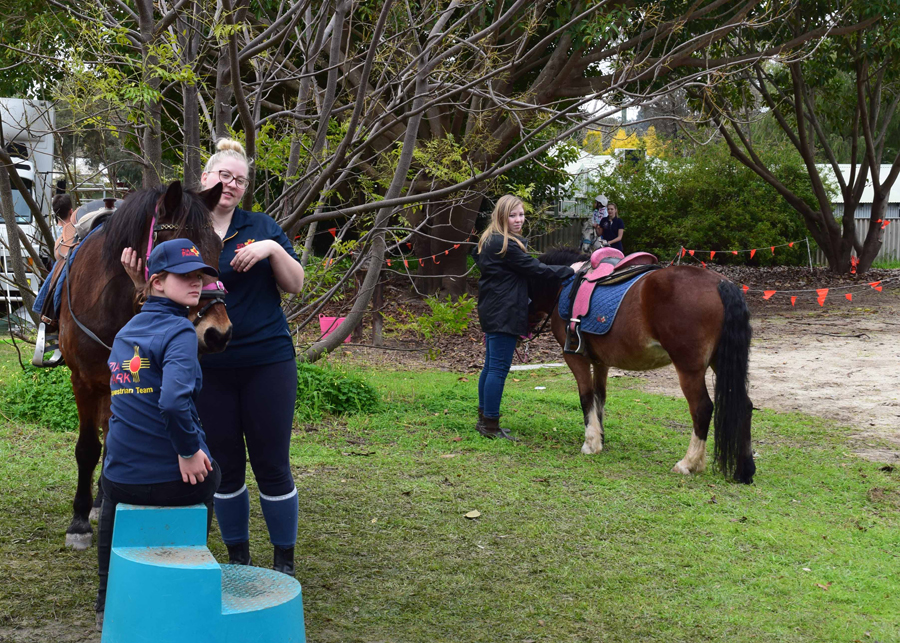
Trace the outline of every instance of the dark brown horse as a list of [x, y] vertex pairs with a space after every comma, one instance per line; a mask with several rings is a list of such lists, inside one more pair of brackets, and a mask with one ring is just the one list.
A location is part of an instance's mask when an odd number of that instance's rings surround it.
[[[110, 372], [107, 362], [115, 335], [138, 311], [135, 287], [120, 262], [123, 249], [132, 247], [145, 259], [149, 248], [172, 238], [188, 238], [198, 245], [205, 263], [216, 267], [223, 244], [211, 224], [210, 209], [217, 204], [221, 193], [221, 183], [199, 195], [183, 191], [179, 182], [169, 186], [143, 190], [128, 197], [122, 207], [83, 242], [70, 266], [66, 284], [63, 288], [60, 315], [60, 349], [69, 368], [79, 417], [79, 433], [75, 453], [78, 469], [78, 481], [73, 506], [73, 517], [66, 536], [66, 545], [80, 550], [91, 546], [92, 476], [101, 455], [100, 428], [106, 436], [110, 414]], [[190, 312], [197, 331], [201, 353], [223, 351], [232, 333], [221, 292], [205, 288], [207, 299]], [[89, 336], [83, 328], [94, 334], [96, 339]]]
[[[672, 471], [686, 475], [703, 471], [706, 466], [706, 443], [710, 421], [714, 418], [715, 459], [725, 475], [743, 483], [751, 483], [755, 472], [751, 443], [751, 422], [752, 404], [748, 395], [748, 362], [751, 333], [748, 310], [740, 289], [714, 272], [690, 266], [674, 266], [650, 272], [627, 291], [611, 327], [605, 335], [585, 334], [586, 354], [563, 354], [576, 379], [585, 422], [585, 439], [581, 452], [595, 455], [603, 449], [604, 421], [608, 369], [614, 367], [633, 371], [650, 370], [673, 364], [693, 419], [693, 432], [687, 453]], [[552, 313], [550, 321], [553, 334], [562, 347], [565, 343], [566, 322], [560, 317], [557, 302], [561, 284], [544, 281], [530, 283], [532, 310], [537, 316]], [[567, 265], [589, 258], [572, 250], [556, 250], [539, 257], [547, 265]], [[705, 373], [710, 366], [716, 374], [714, 405], [707, 391]]]

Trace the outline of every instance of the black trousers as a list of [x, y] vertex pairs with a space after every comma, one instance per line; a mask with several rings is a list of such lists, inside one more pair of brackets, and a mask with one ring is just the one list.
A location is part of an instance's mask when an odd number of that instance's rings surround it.
[[289, 452], [297, 390], [297, 364], [293, 359], [266, 365], [229, 369], [203, 369], [203, 386], [196, 404], [211, 455], [222, 466], [222, 482], [219, 494], [230, 494], [240, 490], [245, 483], [246, 465], [248, 456], [260, 492], [269, 496], [279, 496], [293, 492], [294, 482], [290, 466]]
[[213, 496], [217, 489], [221, 480], [221, 470], [214, 460], [213, 469], [203, 482], [195, 485], [178, 480], [170, 482], [145, 485], [132, 485], [115, 483], [101, 476], [101, 483], [104, 494], [99, 523], [98, 558], [99, 586], [96, 604], [97, 611], [104, 611], [108, 579], [115, 514], [117, 504], [122, 503], [146, 506], [180, 507], [204, 503], [208, 508], [207, 523], [207, 534], [210, 528], [213, 512]]

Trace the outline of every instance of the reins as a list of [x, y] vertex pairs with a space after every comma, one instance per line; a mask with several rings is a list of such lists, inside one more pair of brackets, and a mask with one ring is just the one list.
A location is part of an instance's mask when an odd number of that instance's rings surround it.
[[516, 354], [520, 361], [524, 362], [528, 362], [528, 356], [530, 343], [538, 337], [545, 330], [547, 325], [552, 317], [553, 313], [557, 306], [559, 301], [560, 295], [562, 291], [562, 287], [560, 287], [555, 298], [554, 302], [550, 308], [546, 316], [536, 332], [530, 334], [527, 338], [522, 341], [522, 349], [525, 355], [524, 360], [518, 353], [518, 347], [516, 350]]

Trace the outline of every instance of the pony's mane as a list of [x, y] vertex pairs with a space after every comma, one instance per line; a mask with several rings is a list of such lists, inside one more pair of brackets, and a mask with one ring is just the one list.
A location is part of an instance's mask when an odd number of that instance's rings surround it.
[[574, 249], [562, 247], [552, 249], [538, 257], [538, 260], [546, 265], [569, 265], [576, 262], [582, 261], [586, 261], [591, 257]]
[[[137, 248], [143, 260], [147, 241], [145, 234], [156, 211], [156, 206], [166, 191], [166, 186], [159, 186], [138, 191], [128, 196], [122, 207], [112, 214], [104, 224], [105, 240], [102, 259], [109, 274], [114, 274], [121, 269], [121, 253], [126, 248]], [[196, 232], [210, 225], [209, 213], [197, 195], [192, 192], [184, 191], [179, 211], [174, 213], [166, 213], [166, 221], [179, 226], [178, 237], [186, 229], [191, 229]]]

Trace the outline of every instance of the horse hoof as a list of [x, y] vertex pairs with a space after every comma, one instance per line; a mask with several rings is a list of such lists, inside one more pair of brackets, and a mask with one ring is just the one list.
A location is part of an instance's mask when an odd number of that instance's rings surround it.
[[679, 462], [673, 467], [672, 472], [681, 474], [687, 476], [691, 475], [692, 471], [682, 462]]
[[602, 451], [602, 444], [596, 447], [592, 447], [586, 441], [582, 446], [581, 451], [583, 454], [590, 455], [596, 454]]
[[93, 507], [89, 514], [89, 520], [92, 522], [99, 522], [100, 516], [100, 507]]
[[92, 545], [92, 534], [90, 533], [79, 534], [73, 533], [67, 533], [66, 535], [65, 546], [73, 549], [76, 551], [83, 551], [89, 549]]

